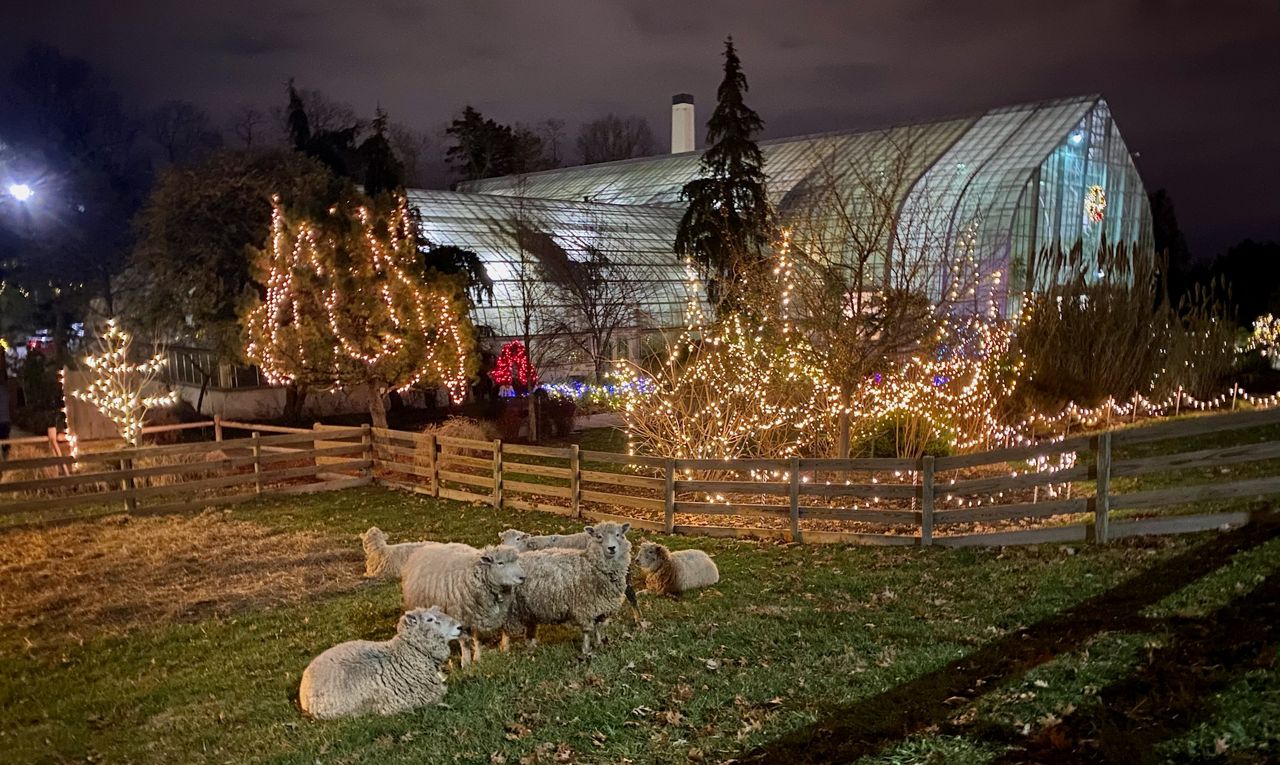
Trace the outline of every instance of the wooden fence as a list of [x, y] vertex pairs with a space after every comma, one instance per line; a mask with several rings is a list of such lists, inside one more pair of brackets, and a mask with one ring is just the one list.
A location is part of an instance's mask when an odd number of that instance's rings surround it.
[[[799, 542], [958, 546], [1107, 541], [1133, 535], [1194, 532], [1249, 522], [1249, 511], [1159, 515], [1156, 509], [1215, 500], [1244, 500], [1280, 495], [1280, 470], [1242, 479], [1216, 475], [1211, 483], [1131, 490], [1137, 477], [1280, 460], [1280, 442], [1271, 430], [1261, 439], [1218, 447], [1159, 451], [1145, 446], [1280, 424], [1280, 408], [1186, 419], [974, 454], [916, 458], [696, 460], [634, 456], [610, 452], [468, 440], [377, 428], [317, 426], [311, 430], [217, 420], [180, 427], [214, 427], [214, 441], [61, 454], [57, 439], [27, 439], [52, 444], [51, 456], [0, 462], [0, 515], [45, 514], [79, 506], [120, 503], [130, 511], [164, 512], [241, 502], [264, 494], [313, 492], [382, 483], [437, 497], [600, 520], [624, 520], [649, 530], [707, 536], [751, 537]], [[716, 518], [746, 519], [715, 526]], [[248, 437], [227, 438], [225, 433], [240, 431]]]
[[[395, 430], [372, 429], [377, 481], [438, 497], [594, 519], [625, 519], [640, 527], [670, 533], [862, 544], [967, 546], [1096, 541], [1102, 543], [1127, 536], [1192, 532], [1247, 523], [1249, 511], [1170, 515], [1138, 518], [1112, 518], [1114, 511], [1145, 510], [1214, 500], [1280, 496], [1280, 475], [1135, 491], [1117, 491], [1113, 479], [1280, 459], [1280, 439], [1220, 447], [1119, 459], [1115, 449], [1280, 424], [1280, 408], [1186, 419], [974, 454], [914, 459], [872, 458], [836, 459], [747, 459], [731, 460], [669, 459], [584, 450], [466, 440]], [[679, 516], [704, 520], [711, 515], [774, 519], [772, 526], [680, 524]], [[874, 531], [844, 531], [805, 528], [807, 521], [844, 521]], [[991, 524], [1053, 523], [1039, 528], [990, 529]]]
[[[0, 515], [30, 514], [42, 518], [55, 512], [88, 505], [121, 504], [127, 511], [165, 512], [236, 503], [273, 493], [304, 493], [368, 485], [372, 480], [372, 441], [369, 427], [300, 429], [217, 420], [213, 422], [161, 427], [168, 430], [215, 425], [215, 440], [133, 448], [111, 448], [101, 451], [83, 450], [76, 455], [62, 454], [57, 441], [41, 438], [17, 440], [9, 443], [51, 443], [52, 456], [0, 461]], [[225, 430], [249, 431], [248, 437], [225, 439]]]

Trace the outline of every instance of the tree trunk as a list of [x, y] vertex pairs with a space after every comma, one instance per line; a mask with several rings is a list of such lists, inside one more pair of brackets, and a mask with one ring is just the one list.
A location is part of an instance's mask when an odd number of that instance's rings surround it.
[[536, 397], [532, 391], [527, 397], [528, 415], [528, 437], [530, 442], [535, 444], [539, 442], [538, 411]]
[[305, 385], [293, 383], [286, 386], [286, 397], [283, 415], [286, 422], [295, 423], [300, 422], [307, 394]]
[[384, 387], [368, 385], [369, 407], [373, 428], [388, 429], [388, 424], [386, 410], [383, 398]]

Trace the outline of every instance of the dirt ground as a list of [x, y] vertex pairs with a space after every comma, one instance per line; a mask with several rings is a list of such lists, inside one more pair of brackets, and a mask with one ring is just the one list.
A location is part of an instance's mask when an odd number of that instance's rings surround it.
[[213, 615], [225, 616], [250, 607], [279, 604], [354, 589], [363, 579], [359, 545], [312, 533], [278, 531], [210, 510], [196, 517], [113, 517], [49, 526], [0, 530], [0, 623], [18, 634], [62, 634], [50, 626], [64, 626], [68, 641], [106, 632], [120, 634], [153, 621], [192, 621]]

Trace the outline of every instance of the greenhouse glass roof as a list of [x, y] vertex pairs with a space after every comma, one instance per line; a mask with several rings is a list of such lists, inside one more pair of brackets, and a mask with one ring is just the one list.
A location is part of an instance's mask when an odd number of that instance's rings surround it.
[[608, 278], [626, 280], [634, 286], [628, 291], [634, 305], [634, 326], [665, 327], [682, 325], [687, 297], [684, 269], [673, 253], [672, 244], [681, 212], [673, 208], [592, 204], [439, 191], [409, 190], [408, 199], [420, 215], [423, 235], [435, 246], [451, 245], [474, 251], [480, 256], [494, 285], [494, 299], [477, 304], [472, 321], [501, 337], [521, 336], [527, 315], [532, 335], [555, 332], [571, 309], [561, 298], [552, 275], [566, 261], [583, 262], [595, 251], [608, 259]]
[[[965, 259], [976, 272], [995, 277], [985, 294], [974, 293], [974, 303], [997, 304], [1006, 315], [1016, 310], [1021, 293], [1054, 278], [1035, 261], [1039, 252], [1082, 244], [1085, 257], [1095, 257], [1103, 242], [1130, 244], [1145, 252], [1151, 249], [1151, 219], [1145, 189], [1105, 101], [1097, 95], [996, 108], [977, 115], [870, 131], [848, 131], [761, 141], [771, 200], [784, 224], [794, 227], [793, 242], [814, 258], [838, 265], [862, 257], [884, 286], [892, 286], [899, 275], [925, 264], [927, 292], [936, 299], [954, 289], [953, 263]], [[475, 181], [461, 185], [462, 193], [413, 191], [409, 198], [421, 211], [428, 239], [474, 249], [485, 260], [498, 283], [494, 305], [479, 308], [476, 320], [510, 336], [521, 312], [515, 305], [522, 238], [511, 233], [511, 221], [523, 215], [571, 258], [581, 258], [594, 247], [614, 254], [621, 273], [649, 283], [636, 315], [656, 326], [677, 326], [683, 318], [683, 272], [671, 250], [683, 206], [679, 191], [698, 175], [701, 152], [689, 152]]]

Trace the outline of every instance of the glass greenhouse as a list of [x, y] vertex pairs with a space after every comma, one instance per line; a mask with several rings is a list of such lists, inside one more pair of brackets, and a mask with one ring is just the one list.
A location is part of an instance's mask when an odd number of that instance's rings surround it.
[[[981, 277], [973, 302], [996, 306], [1007, 315], [1018, 310], [1019, 295], [1060, 277], [1043, 254], [1079, 247], [1092, 278], [1107, 278], [1096, 257], [1104, 242], [1149, 255], [1152, 249], [1151, 215], [1142, 181], [1105, 101], [1098, 95], [997, 108], [974, 116], [860, 132], [837, 132], [762, 142], [771, 198], [798, 249], [819, 261], [875, 276], [863, 288], [871, 290], [900, 284], [905, 273], [924, 274], [923, 286], [935, 300], [956, 289], [957, 269], [963, 266]], [[425, 234], [432, 242], [469, 248], [480, 254], [495, 281], [495, 300], [477, 309], [476, 322], [499, 336], [519, 336], [532, 297], [527, 287], [544, 261], [582, 261], [595, 252], [605, 253], [616, 277], [645, 284], [635, 301], [635, 327], [670, 327], [682, 324], [686, 296], [683, 270], [671, 250], [681, 212], [680, 189], [698, 174], [699, 151], [469, 182], [458, 193], [413, 191], [409, 197], [422, 216]], [[541, 291], [534, 332], [551, 330], [546, 317], [568, 310], [549, 287]]]

